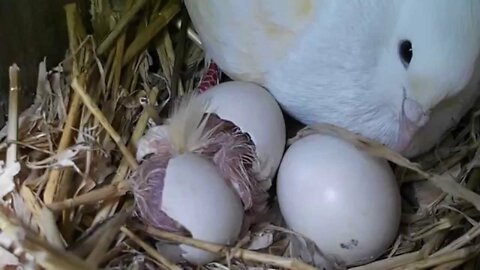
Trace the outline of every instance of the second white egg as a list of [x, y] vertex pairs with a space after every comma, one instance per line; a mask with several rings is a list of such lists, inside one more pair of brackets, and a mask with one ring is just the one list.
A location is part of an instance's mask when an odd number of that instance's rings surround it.
[[373, 261], [385, 252], [395, 239], [400, 222], [401, 206], [399, 190], [392, 171], [387, 162], [373, 157], [364, 152], [358, 150], [352, 145], [336, 137], [315, 134], [303, 138], [291, 145], [284, 157], [280, 166], [278, 175], [277, 192], [280, 208], [285, 221], [290, 228], [306, 236], [315, 242], [322, 252], [328, 255], [333, 256], [349, 265], [358, 265]]

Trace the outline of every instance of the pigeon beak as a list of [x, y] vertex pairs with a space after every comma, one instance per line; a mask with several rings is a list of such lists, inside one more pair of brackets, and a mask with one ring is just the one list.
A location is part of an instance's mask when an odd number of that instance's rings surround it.
[[402, 109], [402, 115], [403, 119], [408, 125], [412, 125], [418, 127], [422, 127], [427, 123], [429, 119], [430, 111], [425, 111], [419, 103], [414, 100], [409, 98], [405, 98], [403, 102]]
[[401, 152], [408, 148], [413, 138], [417, 132], [421, 127], [425, 126], [429, 119], [430, 111], [425, 111], [422, 105], [413, 99], [409, 98], [404, 95], [401, 113], [399, 117], [399, 131], [398, 135], [397, 142], [393, 147], [395, 151]]

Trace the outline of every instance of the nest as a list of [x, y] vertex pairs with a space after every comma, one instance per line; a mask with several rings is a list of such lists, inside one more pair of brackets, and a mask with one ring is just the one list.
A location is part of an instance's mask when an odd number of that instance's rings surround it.
[[[47, 70], [45, 61], [40, 63], [35, 102], [23, 112], [18, 112], [18, 101], [22, 91], [19, 85], [20, 68], [15, 65], [10, 66], [10, 95], [8, 125], [0, 132], [2, 160], [0, 184], [3, 200], [0, 206], [0, 252], [2, 259], [10, 258], [11, 264], [49, 269], [192, 269], [199, 266], [175, 265], [155, 247], [155, 241], [160, 240], [181, 243], [223, 255], [217, 262], [201, 267], [205, 269], [316, 269], [314, 265], [336, 270], [342, 267], [324, 256], [311, 241], [283, 227], [274, 202], [269, 216], [234, 246], [226, 247], [163, 231], [141, 224], [132, 212], [133, 200], [127, 180], [138, 166], [134, 156], [136, 142], [149, 126], [161, 124], [172, 101], [197, 86], [207, 64], [198, 38], [188, 24], [188, 17], [179, 0], [92, 1], [88, 13], [88, 28], [79, 9], [73, 2], [65, 6], [69, 38], [69, 50], [64, 60], [51, 70]], [[353, 269], [453, 269], [460, 266], [466, 269], [478, 269], [480, 224], [476, 221], [480, 213], [480, 197], [477, 193], [480, 181], [480, 160], [477, 112], [475, 107], [447, 137], [430, 153], [411, 161], [375, 143], [333, 126], [314, 126], [301, 130], [293, 140], [312, 132], [332, 133], [350, 141], [359, 148], [393, 162], [403, 193], [403, 214], [401, 227], [397, 239], [388, 252], [376, 261]]]

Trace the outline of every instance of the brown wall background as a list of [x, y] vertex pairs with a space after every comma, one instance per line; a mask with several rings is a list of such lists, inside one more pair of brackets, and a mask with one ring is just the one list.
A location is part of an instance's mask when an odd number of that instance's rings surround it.
[[64, 9], [65, 0], [0, 0], [0, 126], [4, 125], [5, 114], [8, 110], [7, 104], [8, 100], [8, 67], [14, 62], [21, 67], [21, 78], [23, 94], [21, 107], [24, 108], [29, 105], [34, 95], [36, 87], [38, 64], [44, 57], [47, 57], [47, 63], [50, 67], [53, 66], [62, 60], [65, 54], [67, 46], [67, 36]]

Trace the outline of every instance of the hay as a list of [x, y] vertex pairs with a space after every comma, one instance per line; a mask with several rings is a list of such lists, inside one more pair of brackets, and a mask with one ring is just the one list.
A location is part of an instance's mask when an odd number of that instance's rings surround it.
[[[2, 141], [0, 150], [3, 160], [0, 182], [4, 200], [0, 206], [0, 236], [12, 241], [0, 244], [2, 252], [13, 253], [23, 265], [37, 265], [47, 269], [134, 269], [138, 268], [183, 269], [188, 265], [174, 265], [166, 255], [156, 248], [152, 239], [181, 243], [223, 255], [223, 259], [203, 267], [207, 269], [314, 269], [313, 264], [330, 269], [341, 267], [326, 257], [307, 239], [282, 227], [275, 205], [264, 223], [258, 224], [247, 237], [230, 248], [146, 227], [138, 222], [132, 214], [133, 202], [126, 179], [137, 166], [134, 156], [135, 144], [148, 126], [161, 123], [172, 100], [197, 86], [205, 62], [200, 41], [193, 30], [186, 23], [186, 13], [181, 11], [181, 2], [176, 0], [162, 1], [134, 0], [120, 1], [92, 0], [88, 14], [82, 14], [74, 3], [65, 6], [70, 46], [65, 60], [52, 70], [47, 71], [45, 61], [40, 64], [35, 103], [18, 116], [18, 100], [23, 91], [17, 82], [22, 70], [14, 64], [10, 69], [10, 103], [8, 124], [0, 133]], [[396, 174], [404, 189], [404, 199], [402, 225], [397, 240], [388, 252], [375, 262], [351, 269], [451, 269], [461, 266], [465, 269], [478, 269], [480, 224], [476, 221], [480, 212], [479, 182], [480, 176], [480, 162], [478, 117], [480, 113], [474, 109], [436, 149], [412, 162], [381, 146], [333, 126], [318, 126], [305, 128], [292, 141], [311, 132], [333, 133], [350, 141], [361, 149], [389, 160], [397, 166]], [[94, 33], [88, 36], [82, 17], [89, 16]]]

